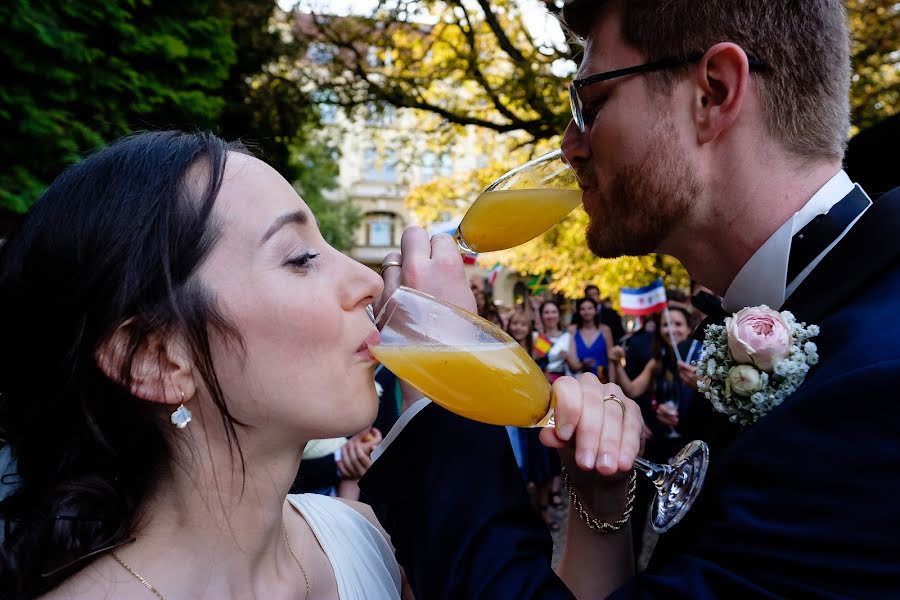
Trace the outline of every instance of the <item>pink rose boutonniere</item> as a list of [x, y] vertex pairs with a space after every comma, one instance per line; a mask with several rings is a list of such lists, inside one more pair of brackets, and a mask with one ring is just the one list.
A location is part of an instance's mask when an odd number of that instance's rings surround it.
[[744, 308], [726, 321], [724, 325], [711, 325], [706, 329], [703, 353], [698, 364], [699, 386], [716, 410], [728, 415], [733, 422], [750, 425], [780, 404], [800, 387], [811, 367], [818, 362], [817, 346], [809, 340], [819, 334], [818, 326], [798, 323], [790, 312], [777, 312], [764, 306]]

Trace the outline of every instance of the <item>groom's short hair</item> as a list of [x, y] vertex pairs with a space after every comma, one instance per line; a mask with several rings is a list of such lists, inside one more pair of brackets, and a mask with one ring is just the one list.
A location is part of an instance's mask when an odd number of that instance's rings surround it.
[[[850, 128], [850, 39], [844, 0], [644, 0], [571, 0], [564, 5], [561, 17], [565, 27], [582, 40], [587, 36], [604, 7], [620, 8], [622, 39], [643, 53], [649, 61], [704, 52], [717, 43], [728, 41], [739, 45], [751, 56], [768, 65], [769, 69], [757, 75], [760, 96], [768, 129], [783, 146], [802, 160], [843, 159]], [[648, 74], [648, 80], [655, 91], [667, 94], [683, 70]]]

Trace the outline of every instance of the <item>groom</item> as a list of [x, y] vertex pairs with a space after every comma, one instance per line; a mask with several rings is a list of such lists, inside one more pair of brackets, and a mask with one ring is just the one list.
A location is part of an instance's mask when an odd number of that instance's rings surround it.
[[[900, 476], [900, 426], [894, 417], [900, 378], [900, 189], [872, 201], [841, 169], [849, 122], [849, 38], [842, 0], [605, 0], [569, 0], [562, 11], [566, 26], [585, 41], [584, 57], [573, 87], [574, 114], [561, 146], [584, 186], [583, 204], [591, 220], [585, 235], [590, 249], [601, 258], [661, 251], [677, 257], [695, 279], [723, 297], [724, 314], [757, 304], [793, 312], [799, 321], [820, 326], [819, 361], [799, 390], [713, 457], [704, 489], [687, 518], [662, 538], [649, 568], [617, 590], [616, 597], [896, 597], [900, 590]], [[363, 486], [392, 512], [387, 526], [409, 575], [426, 597], [474, 597], [487, 588], [493, 598], [566, 597], [540, 555], [548, 549], [536, 523], [520, 512], [509, 459], [501, 449], [499, 430], [477, 428], [479, 439], [459, 439], [453, 447], [453, 418], [433, 411], [412, 417], [371, 468]], [[492, 569], [466, 559], [493, 557]], [[482, 456], [458, 448], [482, 445]], [[514, 581], [537, 582], [517, 590]], [[446, 560], [432, 561], [438, 547]]]

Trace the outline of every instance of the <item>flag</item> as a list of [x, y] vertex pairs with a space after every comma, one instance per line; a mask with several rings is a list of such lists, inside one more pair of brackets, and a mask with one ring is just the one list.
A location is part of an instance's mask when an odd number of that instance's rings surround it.
[[621, 314], [637, 316], [645, 316], [663, 310], [666, 306], [667, 301], [665, 289], [662, 278], [649, 285], [641, 288], [621, 288], [620, 295]]
[[536, 358], [544, 358], [550, 350], [553, 344], [552, 340], [542, 334], [537, 334], [533, 342], [533, 353]]
[[503, 267], [500, 263], [496, 263], [489, 272], [487, 278], [489, 286], [493, 287]]
[[527, 284], [530, 294], [534, 296], [540, 295], [546, 291], [548, 283], [547, 278], [547, 272], [533, 277], [529, 279]]

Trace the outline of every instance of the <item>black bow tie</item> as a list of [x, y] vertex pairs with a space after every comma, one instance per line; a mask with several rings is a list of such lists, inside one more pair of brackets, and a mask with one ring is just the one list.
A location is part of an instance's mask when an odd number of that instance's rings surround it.
[[725, 319], [729, 314], [722, 306], [722, 299], [709, 293], [702, 291], [690, 298], [692, 305], [698, 310], [706, 315], [710, 319], [718, 321]]
[[691, 298], [691, 302], [694, 307], [701, 312], [707, 315], [703, 322], [696, 329], [693, 334], [693, 338], [702, 342], [704, 340], [705, 330], [709, 325], [716, 324], [722, 324], [730, 315], [722, 306], [722, 299], [717, 296], [702, 291]]

